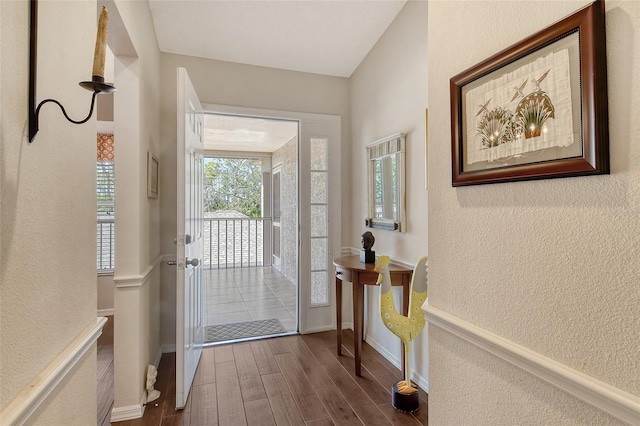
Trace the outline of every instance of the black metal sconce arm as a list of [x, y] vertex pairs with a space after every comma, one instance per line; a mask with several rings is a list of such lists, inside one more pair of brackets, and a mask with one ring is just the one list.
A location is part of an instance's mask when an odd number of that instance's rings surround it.
[[91, 81], [79, 82], [80, 86], [93, 92], [89, 113], [86, 118], [79, 120], [74, 120], [69, 117], [65, 109], [61, 103], [54, 99], [46, 99], [41, 102], [35, 108], [35, 100], [37, 69], [37, 28], [38, 6], [38, 0], [30, 0], [30, 51], [29, 110], [28, 114], [29, 118], [29, 142], [31, 143], [39, 129], [39, 116], [40, 110], [47, 102], [53, 102], [59, 106], [65, 118], [72, 123], [77, 124], [81, 124], [85, 123], [91, 118], [94, 108], [96, 96], [103, 93], [111, 93], [116, 91], [115, 86], [104, 82], [104, 78], [99, 76], [93, 76]]

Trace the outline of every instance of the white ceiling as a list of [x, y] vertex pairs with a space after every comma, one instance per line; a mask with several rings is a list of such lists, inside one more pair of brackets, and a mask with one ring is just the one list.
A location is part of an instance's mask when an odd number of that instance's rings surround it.
[[277, 120], [243, 117], [209, 114], [205, 114], [205, 123], [204, 146], [206, 150], [243, 152], [247, 151], [269, 153], [274, 152], [297, 134], [298, 123], [293, 121]]
[[149, 0], [150, 6], [160, 50], [165, 52], [253, 65], [344, 77], [350, 77], [354, 71], [398, 14], [407, 0], [253, 0]]
[[[349, 78], [408, 1], [406, 0], [197, 0], [148, 0], [160, 50], [164, 52], [274, 68]], [[268, 120], [208, 115], [205, 121], [205, 148], [212, 150], [273, 152], [297, 133], [297, 123]]]

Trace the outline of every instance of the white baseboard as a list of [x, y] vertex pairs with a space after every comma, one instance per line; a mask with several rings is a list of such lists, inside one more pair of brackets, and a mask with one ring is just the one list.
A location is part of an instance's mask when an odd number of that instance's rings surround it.
[[366, 335], [364, 339], [368, 344], [378, 352], [385, 358], [395, 366], [396, 368], [401, 369], [401, 362], [400, 358], [395, 355], [388, 350], [381, 344], [369, 335]]
[[158, 349], [154, 363], [154, 365], [156, 368], [157, 369], [159, 365], [163, 352], [162, 347], [159, 347]]
[[429, 305], [427, 300], [422, 308], [426, 313], [428, 323], [438, 327], [458, 337], [517, 367], [577, 398], [629, 424], [637, 425], [640, 418], [640, 397], [629, 393], [571, 368], [545, 356], [485, 330], [444, 311]]
[[3, 425], [20, 425], [25, 423], [29, 418], [65, 378], [85, 355], [97, 340], [107, 319], [100, 317], [84, 329], [42, 372], [35, 376], [27, 386], [21, 390], [14, 400], [9, 403], [0, 413], [0, 417]]
[[176, 352], [176, 345], [174, 344], [166, 344], [161, 346], [161, 351], [163, 354], [166, 353], [171, 353]]
[[146, 390], [143, 396], [143, 398], [139, 404], [122, 407], [115, 407], [112, 409], [110, 422], [116, 422], [137, 419], [143, 417], [145, 409], [144, 401], [146, 398]]
[[[401, 370], [401, 359], [394, 354], [389, 351], [381, 344], [370, 336], [365, 336], [365, 341], [398, 369]], [[413, 369], [412, 379], [421, 389], [428, 393], [429, 391], [429, 381], [414, 370]]]
[[343, 322], [342, 324], [342, 328], [343, 330], [348, 329], [353, 330], [353, 322]]
[[98, 309], [97, 312], [97, 316], [105, 317], [106, 316], [113, 316], [115, 313], [114, 307], [109, 309]]
[[302, 331], [301, 334], [309, 334], [322, 332], [335, 330], [335, 327], [329, 326], [324, 326], [315, 328], [310, 329], [306, 329], [303, 333]]

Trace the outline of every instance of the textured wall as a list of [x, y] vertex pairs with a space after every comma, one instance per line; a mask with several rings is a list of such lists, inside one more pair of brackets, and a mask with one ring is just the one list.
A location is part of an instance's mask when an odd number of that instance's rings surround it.
[[[116, 283], [123, 277], [140, 276], [148, 271], [160, 254], [160, 200], [163, 196], [164, 187], [159, 186], [159, 199], [147, 198], [147, 153], [159, 154], [160, 111], [159, 72], [160, 55], [148, 3], [116, 0], [111, 6], [112, 37], [127, 41], [136, 56], [129, 55], [121, 44], [114, 43], [113, 52], [115, 56], [115, 83], [119, 90], [114, 100], [114, 113], [116, 153], [116, 261], [114, 279]], [[139, 404], [145, 389], [145, 378], [147, 366], [153, 363], [160, 348], [159, 312], [160, 268], [158, 264], [148, 275], [146, 280], [137, 282], [140, 286], [115, 289], [114, 306], [116, 314], [114, 352], [114, 410]], [[120, 20], [116, 22], [116, 13]]]
[[[398, 132], [406, 133], [406, 232], [401, 233], [371, 229], [376, 238], [374, 249], [378, 255], [387, 254], [393, 258], [413, 264], [422, 256], [427, 255], [427, 191], [425, 187], [425, 110], [427, 106], [427, 2], [408, 2], [356, 71], [351, 78], [352, 131], [353, 139], [351, 150], [352, 161], [347, 179], [351, 184], [349, 227], [343, 234], [343, 246], [360, 247], [360, 236], [365, 230], [364, 219], [367, 215], [367, 192], [365, 146], [373, 141]], [[375, 340], [400, 360], [400, 340], [387, 330], [379, 317], [378, 299], [379, 288], [367, 289], [366, 320], [366, 334], [369, 341]], [[428, 377], [427, 340], [425, 332], [414, 347], [416, 371], [424, 378]], [[350, 292], [347, 288], [345, 295], [350, 300]], [[399, 298], [400, 291], [394, 290]]]
[[[29, 2], [4, 2], [0, 2], [1, 26], [1, 104], [0, 165], [1, 194], [0, 219], [0, 407], [4, 407], [78, 335], [96, 319], [95, 142], [95, 119], [84, 125], [69, 124], [55, 105], [45, 104], [40, 113], [40, 130], [32, 145], [27, 140]], [[91, 95], [76, 84], [90, 77], [96, 29], [96, 2], [39, 2], [39, 27], [37, 101], [47, 98], [55, 98], [62, 102], [71, 116], [76, 117], [86, 114]], [[90, 352], [68, 376], [62, 387], [55, 390], [38, 416], [39, 424], [68, 424], [69, 413], [75, 413], [76, 424], [87, 424], [87, 419], [95, 422], [96, 391], [95, 382], [95, 351]]]
[[[640, 396], [639, 358], [640, 337], [638, 252], [640, 241], [640, 156], [638, 115], [640, 107], [639, 85], [640, 3], [629, 1], [606, 1], [610, 133], [611, 175], [497, 184], [455, 189], [451, 187], [450, 119], [449, 78], [586, 5], [587, 1], [525, 2], [429, 2], [429, 173], [430, 193], [429, 204], [430, 304], [568, 366], [631, 393]], [[582, 423], [583, 405], [502, 362], [480, 354], [461, 341], [436, 332], [430, 342], [431, 365], [430, 422], [437, 424], [497, 424]], [[533, 417], [528, 408], [532, 400], [542, 404], [542, 418]], [[483, 400], [489, 388], [493, 403], [484, 411], [476, 408], [491, 403]], [[608, 423], [610, 419], [599, 417], [594, 423]], [[518, 24], [491, 25], [487, 22]], [[507, 410], [501, 401], [509, 401]]]
[[297, 183], [297, 137], [290, 140], [273, 154], [273, 163], [274, 167], [280, 165], [281, 169], [281, 271], [292, 283], [297, 283], [298, 270], [297, 253], [297, 208], [298, 204]]

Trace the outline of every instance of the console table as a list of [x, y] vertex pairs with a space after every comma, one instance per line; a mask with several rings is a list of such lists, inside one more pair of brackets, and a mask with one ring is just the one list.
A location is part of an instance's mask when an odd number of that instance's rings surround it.
[[[335, 267], [336, 280], [337, 344], [337, 354], [342, 355], [342, 281], [353, 282], [353, 314], [355, 370], [356, 376], [361, 376], [361, 356], [363, 333], [364, 309], [364, 285], [375, 285], [379, 274], [374, 271], [375, 264], [361, 263], [357, 254], [334, 259], [333, 263]], [[408, 315], [409, 293], [412, 270], [398, 264], [390, 263], [389, 268], [392, 286], [403, 286], [402, 299], [402, 311], [404, 315]], [[401, 355], [403, 375], [405, 370], [404, 359], [404, 346]]]

